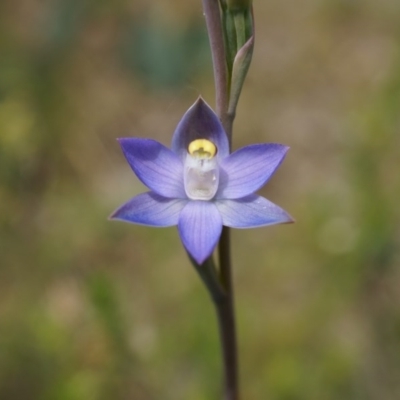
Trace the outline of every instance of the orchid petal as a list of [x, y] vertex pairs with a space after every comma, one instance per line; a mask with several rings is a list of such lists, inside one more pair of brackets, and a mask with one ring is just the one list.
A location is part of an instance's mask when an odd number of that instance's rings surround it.
[[178, 226], [181, 239], [186, 249], [196, 261], [198, 264], [202, 264], [212, 253], [217, 243], [222, 231], [222, 221], [221, 216], [214, 203], [206, 201], [190, 201], [183, 209], [180, 215]]
[[162, 227], [173, 226], [178, 224], [179, 214], [186, 204], [188, 200], [176, 199], [169, 199], [161, 196], [153, 192], [147, 192], [138, 195], [130, 200], [115, 211], [109, 218], [144, 225]]
[[215, 203], [222, 217], [223, 225], [235, 228], [248, 228], [293, 222], [292, 217], [284, 210], [263, 197], [254, 194], [243, 198], [234, 200], [219, 200]]
[[219, 199], [235, 199], [244, 197], [253, 193], [259, 189], [266, 183], [282, 162], [289, 148], [286, 146], [278, 144], [257, 144], [244, 147], [238, 150], [220, 162], [221, 173], [220, 174], [220, 186], [216, 197]]
[[186, 156], [187, 150], [190, 143], [197, 139], [206, 139], [214, 143], [218, 150], [217, 157], [223, 158], [229, 156], [229, 144], [227, 136], [218, 117], [206, 102], [200, 97], [196, 102], [184, 115], [180, 121], [176, 129], [172, 139], [172, 150], [182, 158]]
[[154, 192], [162, 196], [170, 198], [186, 198], [183, 182], [183, 165], [180, 159], [169, 149], [157, 141], [149, 139], [131, 138], [123, 138], [118, 140], [125, 156], [130, 166], [141, 181]]

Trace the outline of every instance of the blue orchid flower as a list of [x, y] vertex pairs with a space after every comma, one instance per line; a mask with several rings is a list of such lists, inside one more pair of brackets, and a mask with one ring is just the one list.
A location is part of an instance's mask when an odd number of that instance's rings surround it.
[[230, 154], [227, 136], [216, 114], [200, 97], [196, 102], [185, 114], [179, 123], [173, 136], [171, 150], [155, 140], [138, 138], [124, 138], [118, 139], [125, 157], [135, 174], [150, 190], [133, 198], [116, 210], [109, 218], [143, 225], [159, 227], [178, 226], [179, 233], [184, 246], [197, 263], [201, 264], [211, 255], [219, 240], [223, 225], [235, 228], [249, 228], [293, 222], [288, 213], [268, 200], [254, 193], [266, 183], [282, 162], [288, 150], [287, 146], [276, 144], [256, 144], [244, 147]]

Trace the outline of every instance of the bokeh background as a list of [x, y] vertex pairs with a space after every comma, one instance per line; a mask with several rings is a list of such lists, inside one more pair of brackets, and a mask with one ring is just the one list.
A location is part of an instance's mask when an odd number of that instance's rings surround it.
[[[214, 93], [210, 54], [200, 0], [114, 0], [0, 0], [0, 400], [207, 400], [220, 398], [220, 352], [214, 312], [206, 292], [183, 251], [175, 228], [155, 229], [107, 221], [107, 216], [121, 203], [144, 190], [125, 161], [115, 139], [126, 136], [150, 137], [167, 144], [181, 116], [200, 94], [214, 106]], [[400, 2], [396, 0], [255, 0], [257, 39], [253, 61], [239, 106], [234, 135], [234, 149], [255, 142], [281, 142], [291, 147], [286, 161], [261, 193], [289, 211], [297, 220], [296, 224], [233, 232], [233, 251], [243, 400], [395, 400], [400, 398], [400, 217]]]

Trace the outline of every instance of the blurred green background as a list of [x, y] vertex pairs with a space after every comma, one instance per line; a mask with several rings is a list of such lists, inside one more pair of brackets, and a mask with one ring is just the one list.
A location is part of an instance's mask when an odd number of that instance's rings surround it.
[[[220, 398], [220, 352], [214, 313], [206, 292], [183, 251], [175, 228], [155, 229], [107, 221], [107, 217], [118, 205], [144, 190], [125, 161], [115, 139], [126, 136], [152, 137], [168, 145], [178, 120], [200, 93], [213, 106], [214, 94], [210, 56], [200, 0], [143, 1], [127, 0], [0, 0], [0, 400], [207, 400]], [[400, 230], [399, 225], [400, 167], [400, 2], [396, 0], [255, 0], [256, 46], [252, 65], [239, 105], [234, 135], [234, 149], [255, 142], [280, 142], [292, 147], [286, 161], [261, 193], [289, 211], [297, 220], [296, 224], [233, 232], [233, 251], [243, 400], [395, 400], [400, 398]]]

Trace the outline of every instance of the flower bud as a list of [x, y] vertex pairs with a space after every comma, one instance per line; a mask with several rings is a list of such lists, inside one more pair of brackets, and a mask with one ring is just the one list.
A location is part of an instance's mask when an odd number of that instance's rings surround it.
[[252, 2], [252, 0], [227, 0], [227, 6], [230, 11], [238, 11], [243, 10], [250, 9]]

